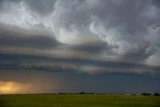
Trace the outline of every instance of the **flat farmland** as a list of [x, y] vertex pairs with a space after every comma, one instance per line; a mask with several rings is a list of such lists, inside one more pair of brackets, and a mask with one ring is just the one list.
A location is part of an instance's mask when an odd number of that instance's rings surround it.
[[105, 95], [83, 94], [14, 94], [10, 95], [0, 95], [0, 107], [160, 107], [160, 97], [158, 96], [142, 96], [118, 95]]

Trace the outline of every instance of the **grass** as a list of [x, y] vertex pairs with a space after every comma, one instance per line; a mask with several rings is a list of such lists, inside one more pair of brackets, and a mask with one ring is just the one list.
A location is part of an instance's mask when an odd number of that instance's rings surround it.
[[84, 94], [80, 95], [80, 94], [73, 95], [69, 94], [26, 94], [23, 95], [1, 95], [0, 98], [0, 107], [160, 107], [160, 97], [158, 96], [136, 96], [118, 95], [102, 95]]

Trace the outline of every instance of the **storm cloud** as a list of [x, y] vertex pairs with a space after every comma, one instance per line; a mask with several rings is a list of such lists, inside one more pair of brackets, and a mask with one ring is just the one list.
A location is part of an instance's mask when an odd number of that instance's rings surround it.
[[[68, 73], [78, 73], [75, 75], [91, 74], [95, 74], [97, 75], [107, 73], [111, 74], [144, 75], [159, 75], [160, 67], [160, 4], [159, 0], [87, 0], [0, 0], [0, 73], [3, 74], [5, 70], [7, 75], [7, 72], [12, 72], [18, 75], [18, 72], [24, 71], [25, 72], [37, 72], [41, 73], [44, 71], [48, 73], [55, 73], [59, 72], [66, 75]], [[11, 80], [6, 76], [6, 78], [2, 76], [0, 80], [7, 81]], [[22, 80], [14, 80], [18, 82]]]
[[[1, 45], [5, 45], [27, 47], [33, 47], [37, 48], [39, 47], [54, 48], [64, 50], [78, 50], [88, 52], [88, 54], [93, 52], [97, 54], [98, 51], [99, 56], [105, 56], [109, 55], [115, 57], [120, 57], [126, 60], [131, 60], [145, 64], [154, 66], [159, 66], [159, 39], [160, 41], [159, 34], [160, 30], [159, 26], [160, 22], [159, 14], [160, 14], [159, 2], [155, 0], [151, 0], [129, 1], [125, 0], [121, 1], [111, 0], [104, 0], [100, 1], [96, 0], [72, 0], [68, 1], [62, 0], [45, 0], [47, 1], [39, 0], [17, 0], [13, 1], [5, 0], [1, 2], [1, 10], [0, 15], [1, 29]], [[15, 33], [8, 33], [8, 31], [13, 32]], [[35, 32], [40, 32], [36, 34]], [[27, 35], [31, 35], [30, 37]]]

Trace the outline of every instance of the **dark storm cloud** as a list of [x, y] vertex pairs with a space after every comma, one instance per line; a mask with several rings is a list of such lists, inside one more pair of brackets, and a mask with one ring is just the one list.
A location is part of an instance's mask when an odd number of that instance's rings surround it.
[[[52, 59], [54, 63], [56, 62], [74, 64], [74, 63], [78, 65], [77, 71], [81, 70], [90, 73], [92, 70], [96, 72], [100, 71], [107, 72], [109, 71], [134, 73], [136, 72], [140, 73], [149, 72], [157, 72], [153, 66], [159, 67], [160, 44], [159, 41], [160, 27], [158, 26], [160, 22], [160, 10], [159, 1], [155, 0], [131, 0], [133, 1], [125, 0], [77, 0], [19, 0], [13, 1], [9, 0], [1, 1], [0, 24], [2, 26], [0, 32], [0, 46], [1, 53], [5, 54], [34, 55], [33, 59], [37, 56], [44, 57], [48, 57]], [[36, 68], [35, 66], [30, 68], [41, 69], [48, 71], [55, 68], [45, 67]], [[27, 62], [27, 56], [24, 56], [22, 63]], [[20, 66], [19, 62], [16, 66]]]
[[85, 59], [71, 58], [70, 59], [66, 58], [47, 57], [28, 55], [20, 55], [4, 54], [0, 54], [1, 61], [0, 66], [0, 71], [4, 71], [8, 70], [9, 71], [19, 71], [17, 72], [24, 71], [36, 71], [55, 72], [76, 72], [83, 73], [81, 72], [93, 74], [96, 73], [120, 73], [139, 74], [146, 74], [144, 73], [151, 74], [157, 74], [160, 69], [160, 67], [156, 67], [148, 66], [140, 64], [130, 63], [125, 62], [101, 61], [89, 59]]
[[[81, 91], [92, 92], [118, 92], [125, 93], [158, 92], [160, 88], [160, 41], [160, 0], [0, 0], [0, 87], [6, 84], [10, 84], [14, 86], [13, 88], [19, 87], [18, 93], [53, 92], [77, 92]], [[1, 89], [0, 93], [5, 93]]]
[[[108, 49], [108, 50], [113, 47], [107, 46], [107, 42], [98, 42], [88, 43], [80, 45], [66, 45], [59, 42], [54, 38], [49, 36], [51, 35], [49, 34], [33, 34], [29, 35], [25, 33], [21, 32], [17, 32], [13, 30], [13, 31], [6, 29], [2, 27], [1, 26], [0, 39], [0, 46], [15, 46], [27, 48], [27, 47], [40, 48], [46, 49], [49, 48], [55, 48], [63, 50], [77, 50], [89, 52], [98, 53], [102, 52], [104, 49]], [[7, 27], [9, 27], [8, 25]]]
[[37, 37], [37, 35], [36, 34], [32, 34], [32, 36], [29, 36], [28, 34], [16, 32], [15, 31], [7, 30], [3, 28], [0, 28], [3, 30], [0, 30], [0, 46], [14, 46], [25, 47], [23, 48], [27, 47], [42, 48], [52, 48], [57, 46], [58, 44], [59, 46], [59, 42], [53, 38], [52, 38], [48, 35], [44, 35], [42, 34]]
[[54, 3], [57, 1], [55, 0], [44, 0], [46, 1], [42, 0], [26, 0], [27, 4], [29, 4], [29, 7], [35, 12], [41, 15], [47, 15], [54, 11], [53, 9]]
[[75, 50], [88, 52], [91, 53], [102, 53], [105, 49], [109, 51], [112, 47], [107, 45], [107, 43], [103, 42], [96, 42], [94, 43], [95, 42], [87, 44], [79, 45], [67, 45], [63, 46], [63, 45], [58, 48], [62, 49]]

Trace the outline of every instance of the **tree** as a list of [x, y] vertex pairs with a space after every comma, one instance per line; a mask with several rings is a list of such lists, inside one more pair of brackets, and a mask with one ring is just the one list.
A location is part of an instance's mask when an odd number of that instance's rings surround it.
[[160, 96], [160, 94], [155, 92], [154, 95], [155, 96]]
[[145, 96], [151, 96], [151, 94], [149, 93], [143, 93], [140, 95]]

